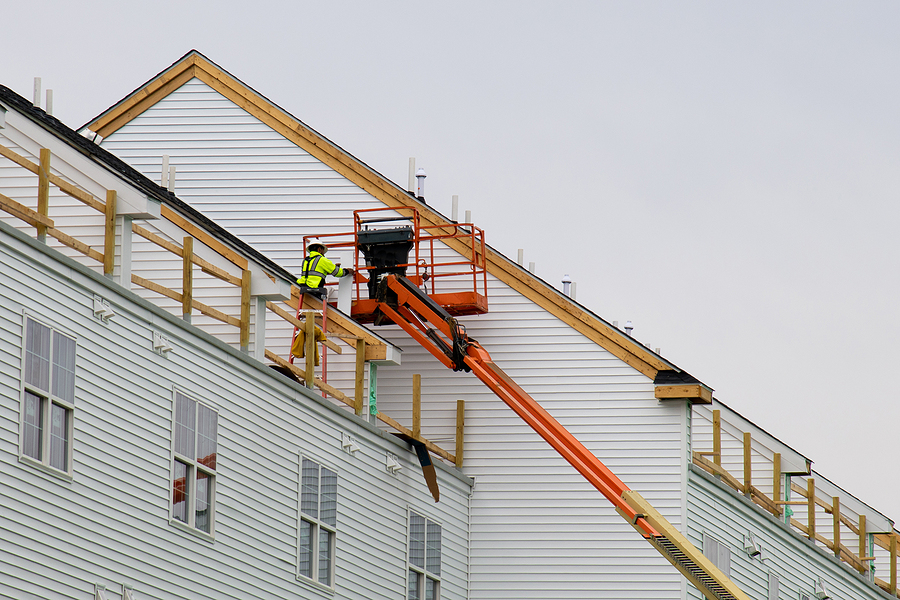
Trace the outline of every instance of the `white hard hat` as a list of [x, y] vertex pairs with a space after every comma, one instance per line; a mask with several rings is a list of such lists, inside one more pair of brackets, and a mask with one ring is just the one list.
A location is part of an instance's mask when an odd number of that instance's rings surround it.
[[319, 246], [326, 250], [327, 250], [327, 246], [320, 240], [315, 237], [307, 242], [306, 248], [309, 252], [311, 248], [315, 246]]

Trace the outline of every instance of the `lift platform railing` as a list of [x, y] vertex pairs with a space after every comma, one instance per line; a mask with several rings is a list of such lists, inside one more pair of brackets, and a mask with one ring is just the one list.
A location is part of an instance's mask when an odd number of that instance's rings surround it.
[[355, 271], [352, 315], [361, 322], [370, 321], [377, 305], [372, 297], [376, 283], [369, 285], [369, 281], [382, 275], [384, 270], [367, 259], [363, 251], [365, 244], [364, 239], [374, 234], [401, 230], [409, 232], [410, 250], [397, 261], [392, 262], [390, 271], [401, 274], [423, 289], [450, 312], [457, 315], [480, 314], [487, 312], [487, 290], [486, 247], [483, 230], [469, 223], [456, 223], [444, 225], [424, 225], [417, 209], [411, 207], [378, 207], [353, 211], [354, 230], [350, 232], [316, 234], [304, 237], [304, 248], [310, 239], [317, 238], [326, 244], [330, 250], [350, 250], [352, 265]]

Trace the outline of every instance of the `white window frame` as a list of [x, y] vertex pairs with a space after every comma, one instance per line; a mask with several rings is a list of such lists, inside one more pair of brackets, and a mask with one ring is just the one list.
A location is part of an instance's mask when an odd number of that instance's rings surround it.
[[[218, 454], [218, 409], [209, 403], [200, 400], [191, 394], [174, 387], [172, 399], [172, 420], [170, 480], [169, 494], [170, 504], [170, 523], [175, 526], [206, 537], [214, 538], [215, 530], [217, 472], [215, 466], [211, 467], [205, 464], [197, 457], [199, 433], [199, 415], [202, 407], [215, 415], [215, 450], [214, 454]], [[177, 450], [178, 417], [177, 412], [179, 395], [194, 403], [194, 424], [192, 450], [191, 456]], [[197, 473], [204, 473], [209, 482], [206, 501], [208, 505], [208, 532], [197, 524]], [[187, 485], [184, 509], [185, 515], [183, 519], [176, 516], [177, 510], [175, 499], [175, 482], [181, 477], [177, 477], [176, 468], [180, 464], [185, 466], [184, 479]]]
[[[441, 523], [430, 517], [424, 512], [408, 506], [407, 560], [406, 583], [406, 600], [426, 600], [426, 584], [429, 580], [433, 585], [433, 596], [427, 600], [440, 600], [441, 585], [442, 547], [443, 527]], [[422, 564], [418, 565], [413, 562], [412, 550], [413, 520], [414, 515], [424, 520], [423, 524], [424, 528], [423, 535]], [[428, 553], [429, 543], [433, 544], [433, 538], [429, 534], [429, 525], [437, 526], [438, 530], [438, 563], [436, 572], [428, 568]], [[415, 595], [411, 594], [412, 589], [410, 583], [412, 576], [416, 578]]]
[[[22, 345], [19, 449], [19, 460], [27, 464], [33, 465], [51, 474], [71, 480], [73, 465], [75, 406], [76, 391], [77, 338], [73, 335], [49, 324], [25, 312], [23, 316]], [[47, 375], [46, 389], [37, 383], [27, 381], [34, 354], [28, 350], [28, 330], [30, 322], [49, 331], [49, 344], [46, 361]], [[65, 432], [65, 452], [63, 469], [52, 463], [54, 446], [52, 421], [54, 414], [54, 408], [62, 409], [66, 417]], [[28, 436], [28, 428], [34, 428], [36, 424], [29, 422], [28, 409], [32, 398], [37, 398], [39, 405], [40, 438], [36, 457], [27, 452]], [[63, 369], [70, 374], [72, 380], [70, 390], [71, 398], [64, 398], [54, 393], [59, 369]], [[53, 355], [63, 340], [71, 342], [71, 371]]]
[[779, 600], [780, 594], [780, 577], [773, 571], [768, 571], [767, 592], [767, 600]]
[[731, 550], [729, 546], [708, 533], [704, 531], [703, 536], [703, 554], [721, 571], [730, 578]]
[[[338, 506], [339, 472], [333, 467], [314, 457], [301, 453], [299, 462], [298, 491], [297, 551], [296, 574], [297, 579], [333, 590], [335, 585], [335, 563], [338, 527], [337, 518]], [[304, 465], [305, 461], [317, 468], [316, 515], [304, 511], [303, 505], [304, 489]], [[322, 479], [323, 470], [333, 474], [334, 478], [334, 524], [330, 523], [323, 518], [323, 504]], [[326, 582], [321, 581], [320, 564], [321, 535], [324, 531], [329, 537], [327, 555], [329, 563], [326, 573]], [[301, 572], [301, 563], [304, 557], [304, 549], [302, 545], [302, 530], [308, 526], [310, 531], [309, 574]]]

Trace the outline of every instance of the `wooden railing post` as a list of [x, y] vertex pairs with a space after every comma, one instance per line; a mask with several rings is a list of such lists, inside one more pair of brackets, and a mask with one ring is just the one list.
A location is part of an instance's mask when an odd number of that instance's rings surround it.
[[364, 392], [365, 364], [366, 341], [362, 338], [358, 338], [356, 345], [356, 358], [355, 381], [355, 394], [354, 398], [355, 404], [354, 408], [356, 415], [361, 416], [364, 414]]
[[104, 249], [104, 259], [103, 263], [104, 273], [107, 277], [112, 277], [114, 268], [115, 250], [116, 217], [117, 193], [115, 190], [108, 190], [106, 195], [105, 216]]
[[751, 433], [746, 431], [743, 435], [743, 451], [744, 489], [743, 491], [746, 496], [751, 496], [752, 488], [752, 469], [751, 446]]
[[721, 466], [721, 421], [720, 410], [713, 410], [713, 460], [716, 465]]
[[249, 352], [250, 327], [251, 289], [251, 272], [247, 269], [242, 270], [241, 289], [241, 304], [240, 327], [240, 344], [242, 351]]
[[415, 439], [421, 439], [421, 374], [413, 374], [412, 406], [413, 418], [412, 432]]
[[807, 493], [808, 515], [808, 538], [814, 542], [815, 542], [816, 533], [815, 532], [816, 528], [815, 519], [815, 486], [813, 478], [807, 478]]
[[[41, 216], [47, 217], [49, 214], [49, 179], [51, 154], [49, 149], [45, 148], [41, 148], [39, 153], [40, 159], [40, 163], [38, 171], [38, 188], [37, 211]], [[37, 239], [42, 242], [46, 242], [46, 238], [47, 226], [39, 222], [36, 227], [37, 231]]]
[[314, 369], [315, 363], [315, 319], [313, 311], [307, 312], [304, 326], [305, 340], [305, 385], [311, 390], [314, 386], [315, 373]]
[[897, 535], [895, 531], [891, 531], [890, 536], [889, 550], [890, 554], [890, 593], [895, 596], [897, 595]]
[[[781, 463], [781, 453], [774, 453], [773, 458], [773, 498], [776, 502], [784, 500], [781, 496], [782, 496], [781, 486], [782, 482]], [[780, 505], [776, 504], [776, 516], [780, 516], [783, 511]]]
[[840, 518], [840, 502], [839, 497], [835, 496], [832, 499], [833, 532], [834, 552], [836, 557], [840, 558], [840, 550], [841, 540], [840, 527], [841, 523]]
[[193, 303], [192, 293], [193, 281], [193, 238], [189, 236], [183, 238], [182, 254], [183, 260], [182, 311], [184, 320], [190, 323]]
[[863, 559], [868, 556], [868, 541], [866, 515], [859, 515], [859, 522], [858, 526], [859, 532], [859, 558], [861, 559], [860, 573], [865, 575], [868, 569], [869, 562], [861, 560]]
[[465, 400], [457, 400], [456, 428], [455, 464], [458, 468], [463, 466], [464, 436], [465, 406]]

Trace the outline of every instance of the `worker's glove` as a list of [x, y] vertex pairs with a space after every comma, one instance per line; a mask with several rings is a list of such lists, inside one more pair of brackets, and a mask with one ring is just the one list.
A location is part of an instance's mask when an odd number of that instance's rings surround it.
[[343, 270], [345, 271], [344, 276], [351, 276], [354, 274], [354, 270], [351, 268], [347, 268]]

